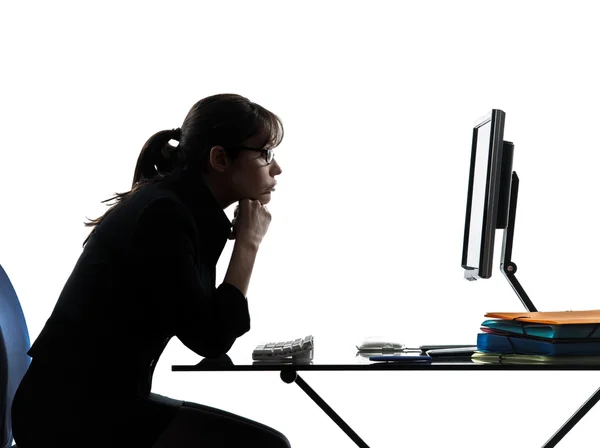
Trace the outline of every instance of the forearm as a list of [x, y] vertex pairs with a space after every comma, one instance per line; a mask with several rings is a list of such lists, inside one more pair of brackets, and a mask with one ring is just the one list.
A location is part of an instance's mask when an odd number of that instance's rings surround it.
[[246, 297], [250, 279], [258, 250], [258, 245], [238, 240], [236, 240], [224, 281], [234, 286]]

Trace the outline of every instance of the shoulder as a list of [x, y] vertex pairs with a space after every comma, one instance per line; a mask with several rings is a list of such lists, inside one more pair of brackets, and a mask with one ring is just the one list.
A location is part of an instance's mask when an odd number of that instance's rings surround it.
[[167, 190], [157, 189], [157, 191], [148, 191], [144, 203], [141, 208], [137, 220], [137, 226], [145, 226], [169, 228], [176, 227], [190, 231], [195, 228], [194, 220], [190, 210], [183, 204], [176, 194]]
[[177, 197], [169, 194], [158, 194], [145, 201], [137, 216], [133, 230], [133, 246], [134, 252], [140, 252], [147, 261], [176, 254], [193, 253], [196, 246], [197, 236], [197, 230], [192, 216], [189, 210], [179, 201]]

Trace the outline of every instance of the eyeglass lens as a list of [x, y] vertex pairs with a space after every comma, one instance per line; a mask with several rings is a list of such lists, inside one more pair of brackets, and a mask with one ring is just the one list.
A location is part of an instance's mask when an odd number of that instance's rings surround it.
[[273, 150], [269, 149], [265, 151], [265, 156], [267, 163], [271, 163], [274, 157], [274, 155]]

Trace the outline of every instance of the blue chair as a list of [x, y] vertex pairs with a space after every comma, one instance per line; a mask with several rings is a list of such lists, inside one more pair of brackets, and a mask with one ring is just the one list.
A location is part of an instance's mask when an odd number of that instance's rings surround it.
[[16, 293], [5, 271], [0, 264], [0, 448], [10, 448], [12, 440], [11, 417], [11, 407], [14, 395], [30, 363], [30, 357], [26, 354], [30, 346], [29, 334], [23, 312]]

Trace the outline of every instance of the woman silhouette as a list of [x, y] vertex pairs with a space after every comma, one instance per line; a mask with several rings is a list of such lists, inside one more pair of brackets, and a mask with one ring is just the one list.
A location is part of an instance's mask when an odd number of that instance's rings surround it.
[[[272, 153], [283, 137], [283, 127], [277, 115], [239, 95], [223, 94], [204, 98], [192, 107], [180, 128], [156, 133], [145, 143], [137, 162], [131, 191], [114, 196], [115, 202], [102, 217], [86, 223], [93, 228], [48, 321], [29, 351], [32, 361], [14, 399], [12, 411], [14, 438], [20, 448], [45, 446], [94, 447], [290, 447], [284, 435], [262, 424], [206, 406], [176, 400], [150, 393], [154, 367], [171, 337], [175, 336], [202, 357], [215, 358], [227, 353], [235, 340], [251, 328], [246, 295], [257, 251], [272, 219], [266, 208], [281, 170]], [[228, 238], [236, 240], [223, 282], [216, 288], [215, 267]], [[238, 202], [233, 226], [222, 210]]]

